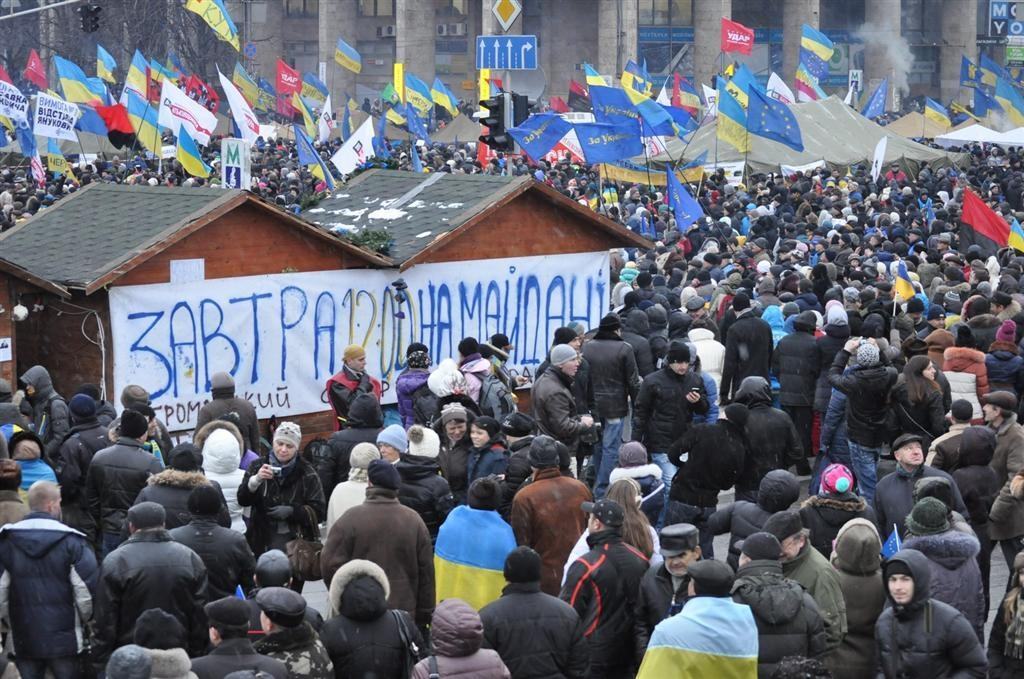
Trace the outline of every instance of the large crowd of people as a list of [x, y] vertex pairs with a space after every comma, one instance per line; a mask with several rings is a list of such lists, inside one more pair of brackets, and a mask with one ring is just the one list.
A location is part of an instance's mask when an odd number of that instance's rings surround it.
[[[482, 167], [465, 144], [424, 148], [423, 161], [432, 171], [528, 174], [636, 231], [655, 229], [652, 248], [611, 252], [610, 308], [597, 325], [558, 327], [527, 396], [505, 366], [514, 350], [507, 337], [461, 338], [456, 356], [431, 356], [425, 344], [410, 344], [396, 387], [400, 423], [385, 425], [380, 379], [368, 372], [363, 347], [352, 345], [325, 389], [338, 429], [310, 446], [296, 422], [279, 422], [261, 445], [261, 424], [227, 373], [212, 376], [213, 392], [187, 442], [175, 443], [139, 385], [125, 388], [115, 409], [91, 383], [59, 395], [45, 366], [32, 366], [13, 385], [0, 382], [0, 617], [6, 622], [8, 670], [24, 677], [228, 677], [424, 677], [870, 677], [1015, 676], [1024, 669], [1024, 544], [1024, 306], [1024, 256], [1008, 247], [991, 254], [967, 242], [960, 221], [965, 191], [972, 190], [1007, 221], [1024, 218], [1024, 182], [1017, 152], [974, 148], [968, 167], [890, 166], [873, 182], [866, 166], [747, 176], [738, 184], [712, 171], [694, 191], [706, 214], [690, 225], [676, 222], [659, 187], [606, 183], [587, 165], [499, 156]], [[199, 185], [169, 162], [160, 171], [137, 158], [92, 162], [36, 192], [25, 168], [0, 169], [0, 205], [4, 228], [90, 182]], [[290, 143], [270, 139], [253, 150], [254, 191], [293, 210], [325, 190], [299, 163]], [[313, 610], [301, 595], [307, 582], [322, 579], [329, 593], [326, 611]], [[990, 582], [995, 546], [1012, 574], [1007, 584]], [[390, 162], [405, 168], [409, 155], [397, 144]], [[904, 269], [915, 294], [901, 294]], [[728, 550], [715, 550], [718, 535], [728, 535]]]

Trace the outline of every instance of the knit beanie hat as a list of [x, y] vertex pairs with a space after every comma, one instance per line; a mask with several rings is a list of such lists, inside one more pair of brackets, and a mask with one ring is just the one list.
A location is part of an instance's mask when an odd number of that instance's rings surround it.
[[366, 356], [365, 350], [361, 345], [355, 344], [351, 344], [346, 346], [343, 352], [343, 358], [345, 362], [352, 360], [361, 358]]
[[440, 449], [440, 439], [436, 432], [429, 428], [418, 425], [413, 425], [407, 433], [408, 447], [408, 453], [411, 455], [430, 458], [434, 458], [438, 457]]
[[187, 641], [185, 629], [177, 618], [159, 608], [152, 608], [144, 611], [136, 620], [133, 633], [133, 643], [148, 649], [165, 650], [184, 647]]
[[127, 438], [139, 439], [147, 433], [149, 424], [148, 419], [142, 413], [132, 409], [126, 409], [122, 414], [120, 419], [119, 428], [120, 435]]
[[350, 468], [355, 469], [367, 470], [372, 461], [381, 459], [380, 453], [378, 449], [374, 444], [367, 442], [362, 442], [355, 445], [350, 454]]
[[501, 486], [491, 477], [482, 477], [473, 481], [468, 490], [467, 495], [467, 503], [470, 508], [485, 510], [497, 510], [500, 506], [503, 498]]
[[689, 363], [691, 360], [690, 350], [686, 342], [678, 341], [672, 342], [668, 350], [665, 360], [665, 364], [680, 363]]
[[487, 432], [491, 440], [495, 439], [499, 434], [501, 429], [499, 423], [494, 418], [487, 416], [482, 416], [475, 419], [472, 426]]
[[191, 514], [201, 516], [216, 516], [219, 512], [224, 501], [219, 490], [210, 483], [202, 483], [193, 488], [189, 495], [187, 502], [187, 509]]
[[567, 327], [560, 327], [555, 330], [553, 345], [566, 344], [575, 340], [578, 336], [574, 329]]
[[431, 363], [428, 348], [423, 343], [411, 343], [408, 348], [406, 355], [408, 368], [426, 369], [430, 367]]
[[576, 359], [578, 355], [577, 351], [572, 347], [567, 344], [555, 344], [552, 348], [549, 354], [550, 363], [555, 366], [559, 366], [569, 361]]
[[401, 477], [394, 465], [382, 459], [371, 461], [368, 467], [368, 478], [370, 483], [374, 486], [397, 491], [401, 484]]
[[732, 309], [738, 312], [750, 308], [750, 297], [745, 293], [740, 292], [735, 295], [732, 301]]
[[133, 644], [128, 644], [117, 649], [112, 653], [106, 665], [105, 671], [107, 679], [149, 679], [152, 671], [152, 660], [146, 649]]
[[946, 505], [940, 500], [934, 497], [924, 497], [916, 503], [905, 521], [906, 529], [916, 536], [926, 536], [941, 533], [949, 530], [950, 526], [948, 518], [949, 511]]
[[176, 446], [168, 453], [168, 466], [175, 470], [186, 472], [195, 472], [200, 470], [202, 466], [201, 456], [195, 445], [190, 443], [184, 443]]
[[1015, 343], [1016, 337], [1016, 323], [1012, 320], [1009, 319], [1004, 321], [997, 330], [995, 337], [996, 341]]
[[833, 494], [841, 494], [853, 490], [853, 475], [847, 467], [838, 463], [834, 463], [827, 466], [824, 471], [821, 478], [821, 488], [824, 493]]
[[541, 571], [542, 561], [540, 555], [533, 549], [527, 546], [519, 546], [507, 555], [504, 565], [504, 578], [510, 583], [524, 583], [539, 582], [541, 578]]
[[641, 466], [647, 464], [648, 458], [647, 451], [644, 445], [637, 441], [632, 441], [622, 444], [619, 454], [619, 466], [624, 468]]
[[858, 347], [856, 351], [856, 360], [858, 365], [864, 367], [871, 367], [879, 364], [879, 351], [876, 345], [869, 342], [862, 342]]
[[442, 407], [441, 416], [442, 425], [444, 425], [451, 421], [457, 421], [468, 422], [468, 413], [464, 406], [458, 403], [450, 403]]
[[273, 439], [275, 442], [279, 440], [291, 444], [298, 449], [301, 445], [301, 439], [302, 437], [301, 430], [298, 424], [288, 421], [281, 421], [278, 425], [274, 432]]
[[80, 393], [72, 397], [68, 405], [69, 410], [74, 419], [81, 421], [85, 421], [93, 418], [96, 414], [96, 403], [93, 398], [85, 394]]
[[732, 423], [741, 428], [745, 427], [749, 418], [749, 410], [746, 405], [738, 403], [733, 403], [724, 407], [723, 410], [727, 420]]
[[377, 445], [386, 444], [391, 446], [396, 449], [401, 453], [405, 453], [408, 448], [408, 439], [405, 430], [401, 425], [393, 424], [382, 430], [377, 436], [376, 441]]

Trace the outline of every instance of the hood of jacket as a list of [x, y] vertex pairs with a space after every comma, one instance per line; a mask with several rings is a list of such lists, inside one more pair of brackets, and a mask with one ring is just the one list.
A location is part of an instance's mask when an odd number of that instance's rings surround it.
[[967, 324], [972, 330], [977, 329], [985, 329], [998, 328], [1003, 321], [995, 315], [991, 314], [980, 314], [971, 318], [967, 322]]
[[700, 342], [715, 341], [714, 334], [712, 331], [701, 327], [691, 329], [688, 333], [689, 340], [696, 344]]
[[1002, 361], [1008, 361], [1018, 356], [1019, 351], [1017, 345], [1011, 342], [999, 341], [993, 341], [989, 347], [988, 353]]
[[3, 526], [0, 530], [0, 539], [9, 543], [30, 557], [36, 559], [42, 558], [59, 543], [72, 535], [77, 535], [84, 538], [83, 534], [73, 529], [43, 512], [31, 512], [23, 520]]
[[785, 324], [781, 308], [777, 306], [772, 305], [765, 308], [760, 318], [767, 322], [774, 332], [786, 333]]
[[848, 324], [826, 324], [823, 328], [824, 334], [832, 338], [843, 340], [848, 339], [851, 334], [850, 328]]
[[[237, 426], [230, 422], [219, 420], [213, 420], [199, 429], [194, 440], [196, 447], [203, 452], [203, 469], [209, 472], [220, 474], [230, 474], [238, 468], [241, 460], [241, 453], [245, 448], [241, 434]], [[210, 450], [204, 450], [205, 443], [209, 436], [219, 428], [227, 431], [238, 441], [238, 450], [219, 449], [212, 446]]]
[[401, 384], [406, 391], [411, 394], [427, 383], [430, 375], [429, 371], [418, 369], [406, 369], [397, 377], [396, 384]]
[[191, 676], [191, 661], [186, 651], [182, 648], [175, 648], [171, 649], [146, 649], [152, 664], [151, 675], [152, 679], [175, 679]]
[[930, 593], [930, 571], [927, 556], [916, 550], [904, 548], [888, 559], [883, 566], [883, 583], [888, 582], [889, 572], [894, 563], [903, 563], [909, 571], [914, 582], [914, 592], [911, 601], [905, 605], [899, 605], [895, 603], [887, 585], [885, 589], [887, 599], [893, 607], [898, 617], [922, 607], [929, 597]]
[[447, 599], [439, 603], [433, 614], [431, 629], [431, 639], [438, 655], [449, 657], [464, 657], [474, 654], [480, 649], [483, 639], [483, 627], [479, 614], [465, 602], [459, 599]]
[[[668, 316], [668, 334], [670, 339], [687, 339], [687, 334], [693, 321], [688, 315], [678, 311], [675, 311]], [[710, 332], [709, 336], [713, 337]]]
[[491, 364], [489, 360], [482, 357], [468, 360], [459, 367], [460, 371], [464, 374], [469, 373], [474, 375], [481, 379], [489, 372], [491, 371]]
[[975, 536], [950, 529], [946, 532], [934, 535], [912, 537], [905, 540], [903, 546], [908, 549], [914, 549], [922, 553], [931, 561], [938, 564], [948, 570], [957, 570], [967, 561], [976, 557], [980, 550], [979, 542]]
[[350, 405], [347, 420], [347, 428], [381, 429], [383, 425], [383, 415], [381, 407], [377, 399], [372, 393], [365, 392], [357, 395]]
[[667, 329], [668, 323], [668, 318], [665, 309], [659, 304], [655, 304], [654, 306], [648, 307], [645, 311], [648, 321], [650, 330], [655, 333], [664, 334]]
[[634, 309], [628, 313], [623, 323], [624, 329], [646, 337], [650, 331], [650, 324], [646, 313], [638, 309]]
[[824, 495], [809, 496], [801, 506], [815, 509], [826, 523], [834, 527], [841, 527], [850, 519], [852, 514], [856, 514], [864, 511], [867, 505], [864, 499], [850, 492], [837, 495]]
[[783, 577], [780, 562], [767, 560], [754, 560], [737, 570], [733, 593], [742, 597], [742, 602], [748, 605], [757, 617], [772, 625], [784, 624], [794, 619], [800, 611], [803, 603], [803, 591], [802, 585]]
[[632, 467], [618, 467], [612, 470], [609, 480], [609, 484], [624, 478], [629, 478], [638, 480], [648, 476], [654, 477], [659, 482], [662, 478], [662, 469], [656, 464], [651, 463]]
[[52, 379], [48, 371], [44, 366], [36, 365], [28, 369], [19, 379], [25, 384], [33, 386], [38, 394], [44, 394], [52, 390]]
[[946, 348], [943, 354], [944, 358], [944, 362], [943, 369], [947, 371], [962, 371], [974, 365], [979, 365], [984, 366], [985, 354], [978, 350], [966, 347], [954, 347]]
[[838, 570], [857, 575], [869, 575], [877, 572], [881, 564], [881, 558], [880, 554], [882, 543], [877, 529], [871, 521], [861, 518], [856, 518], [850, 520], [841, 527], [837, 534], [835, 542], [832, 563]]
[[200, 472], [187, 472], [169, 468], [147, 478], [147, 484], [151, 486], [160, 486], [186, 489], [190, 490], [209, 483], [208, 479]]
[[772, 400], [771, 388], [769, 383], [763, 377], [757, 376], [750, 376], [743, 379], [735, 395], [734, 402], [746, 405], [749, 409], [758, 406], [771, 406]]
[[786, 470], [772, 470], [763, 477], [759, 485], [757, 505], [766, 511], [773, 513], [787, 509], [798, 500], [800, 493], [800, 487], [799, 480], [791, 473]]
[[399, 473], [403, 481], [412, 481], [438, 475], [440, 468], [436, 458], [403, 454], [395, 464], [395, 468]]
[[328, 617], [335, 617], [339, 614], [351, 619], [367, 621], [374, 620], [387, 611], [387, 599], [390, 595], [390, 586], [386, 575], [381, 567], [369, 560], [355, 559], [340, 567], [332, 579], [329, 591], [329, 604]]
[[990, 464], [993, 458], [997, 441], [994, 433], [989, 427], [969, 426], [962, 431], [959, 442], [959, 465], [964, 466], [986, 466]]

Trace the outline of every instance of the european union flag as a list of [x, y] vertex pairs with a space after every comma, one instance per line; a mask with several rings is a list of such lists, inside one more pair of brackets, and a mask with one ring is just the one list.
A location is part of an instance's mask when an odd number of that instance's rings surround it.
[[885, 77], [874, 91], [860, 114], [869, 119], [873, 119], [883, 114], [887, 95], [888, 81]]
[[827, 62], [822, 59], [813, 52], [807, 49], [800, 49], [800, 61], [809, 73], [819, 80], [827, 76], [829, 72], [829, 66]]
[[666, 169], [668, 206], [675, 216], [677, 226], [681, 231], [695, 222], [700, 217], [705, 215], [700, 205], [689, 193], [676, 176], [672, 168]]
[[629, 123], [636, 129], [639, 113], [635, 106], [624, 91], [617, 88], [597, 86], [591, 86], [590, 93], [595, 121], [600, 124], [619, 125]]
[[579, 123], [572, 126], [576, 133], [586, 160], [589, 164], [611, 162], [640, 155], [644, 153], [644, 147], [635, 122], [621, 125], [613, 125], [597, 123]]
[[778, 142], [800, 152], [804, 150], [800, 128], [794, 115], [785, 104], [770, 98], [752, 86], [748, 91], [749, 100], [747, 115], [747, 128], [750, 133]]
[[882, 546], [881, 554], [884, 559], [889, 559], [901, 549], [901, 542], [896, 524], [893, 524], [893, 529], [892, 531]]
[[571, 129], [571, 125], [559, 115], [553, 113], [533, 114], [517, 127], [507, 129], [509, 134], [526, 152], [532, 159], [541, 160]]
[[378, 124], [376, 134], [373, 140], [373, 144], [375, 155], [382, 159], [390, 158], [391, 154], [388, 150], [385, 137], [385, 129], [387, 120], [387, 116], [382, 112]]

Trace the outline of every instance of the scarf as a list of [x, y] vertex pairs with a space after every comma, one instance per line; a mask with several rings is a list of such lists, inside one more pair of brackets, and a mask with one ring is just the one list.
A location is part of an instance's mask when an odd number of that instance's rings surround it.
[[1024, 613], [1018, 597], [1016, 609], [1012, 620], [1007, 627], [1005, 635], [1005, 645], [1003, 654], [1008, 657], [1019, 660], [1024, 659]]
[[280, 462], [272, 450], [269, 455], [270, 464], [273, 466], [277, 466], [281, 468], [281, 478], [282, 480], [286, 478], [296, 466], [301, 452], [297, 451], [295, 455], [289, 462], [285, 464]]

